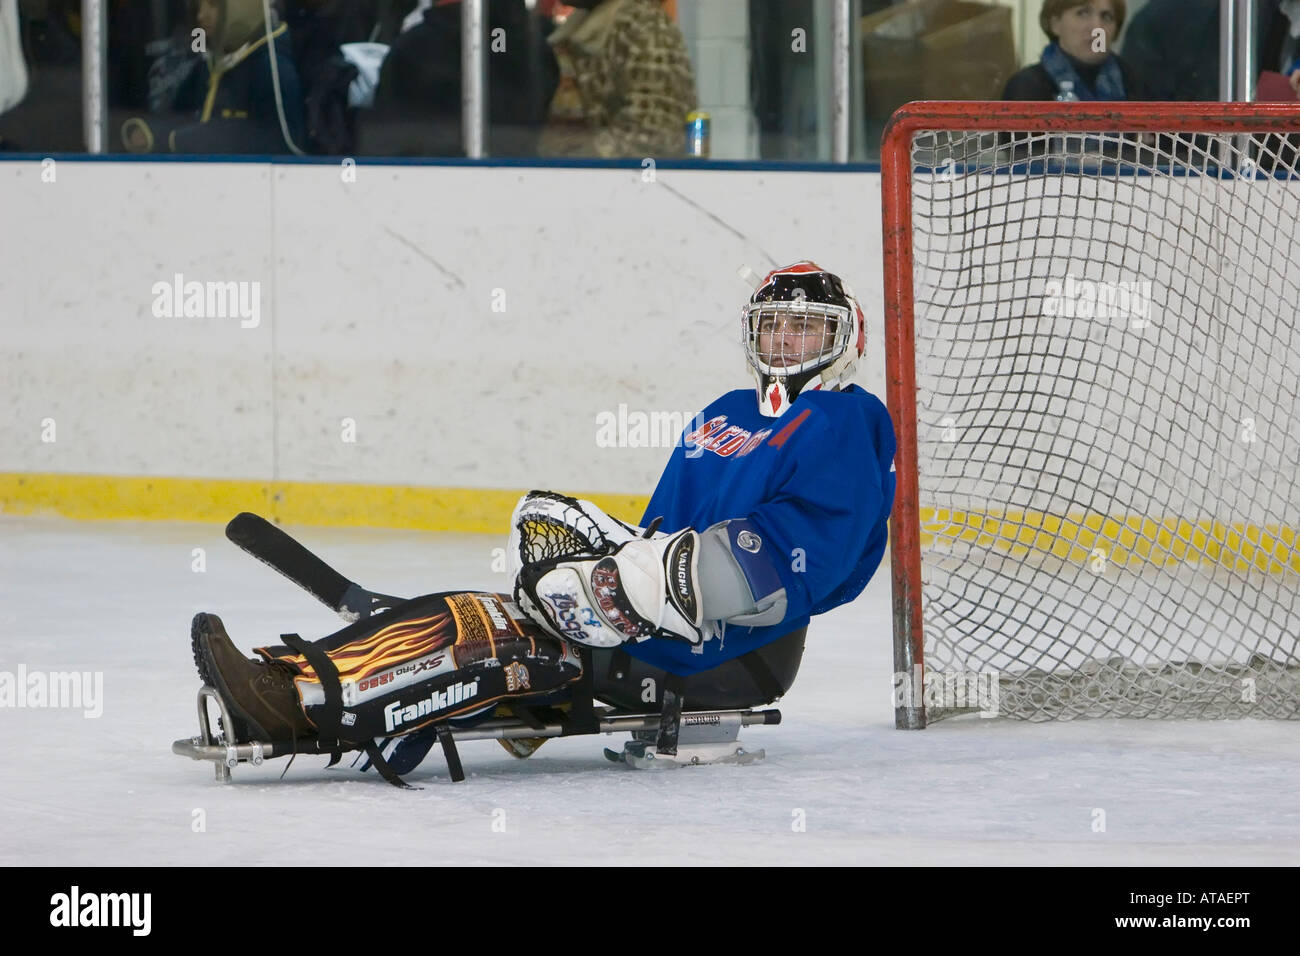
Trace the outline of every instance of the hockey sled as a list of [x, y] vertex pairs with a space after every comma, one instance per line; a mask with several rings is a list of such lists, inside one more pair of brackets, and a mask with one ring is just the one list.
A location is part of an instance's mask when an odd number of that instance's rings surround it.
[[[199, 735], [172, 743], [172, 752], [196, 760], [212, 761], [218, 781], [230, 781], [231, 771], [241, 763], [259, 765], [269, 758], [306, 754], [329, 755], [333, 767], [345, 752], [361, 751], [367, 756], [363, 770], [373, 767], [392, 784], [406, 786], [399, 776], [417, 767], [437, 742], [440, 746], [453, 782], [465, 779], [457, 743], [473, 740], [515, 741], [510, 752], [526, 758], [545, 738], [631, 732], [635, 737], [621, 754], [605, 751], [629, 767], [644, 769], [717, 762], [746, 763], [762, 758], [763, 751], [745, 751], [736, 740], [743, 726], [779, 724], [782, 715], [775, 709], [685, 711], [679, 679], [669, 678], [659, 713], [632, 712], [598, 701], [593, 694], [593, 670], [588, 649], [574, 646], [582, 674], [562, 692], [514, 697], [475, 714], [426, 725], [410, 734], [343, 741], [338, 733], [287, 740], [239, 740], [232, 735], [237, 724], [215, 688], [203, 685], [197, 697]], [[402, 599], [367, 591], [343, 576], [283, 531], [257, 516], [244, 512], [229, 523], [226, 535], [237, 545], [303, 587], [352, 623], [403, 604]], [[214, 729], [210, 703], [221, 720]]]

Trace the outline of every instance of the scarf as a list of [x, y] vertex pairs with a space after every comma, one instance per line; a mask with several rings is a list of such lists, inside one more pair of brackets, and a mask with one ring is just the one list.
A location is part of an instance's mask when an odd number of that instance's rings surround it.
[[1097, 71], [1095, 90], [1084, 83], [1074, 63], [1054, 41], [1044, 49], [1041, 64], [1058, 86], [1064, 81], [1072, 81], [1075, 95], [1082, 101], [1114, 101], [1127, 99], [1118, 58], [1110, 53]]

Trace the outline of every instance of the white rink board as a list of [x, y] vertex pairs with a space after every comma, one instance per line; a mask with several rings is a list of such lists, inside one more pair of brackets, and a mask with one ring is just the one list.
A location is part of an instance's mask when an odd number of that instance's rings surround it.
[[[542, 486], [648, 494], [668, 449], [597, 447], [597, 414], [694, 412], [724, 389], [750, 386], [739, 344], [738, 312], [749, 291], [736, 269], [747, 264], [758, 271], [808, 256], [841, 273], [854, 285], [869, 316], [872, 352], [859, 381], [883, 392], [879, 174], [662, 170], [647, 184], [640, 170], [359, 166], [355, 183], [345, 185], [336, 166], [59, 162], [54, 183], [42, 183], [35, 163], [0, 163], [0, 262], [0, 395], [10, 411], [0, 422], [0, 471], [159, 475], [507, 488]], [[179, 273], [188, 280], [261, 283], [261, 318], [256, 328], [241, 328], [240, 318], [154, 318], [152, 286]], [[58, 442], [39, 441], [45, 418], [56, 419]], [[342, 441], [344, 419], [355, 420], [356, 442]]]
[[[269, 194], [269, 169], [255, 165], [58, 163], [55, 183], [43, 183], [36, 163], [2, 162], [0, 168], [0, 395], [7, 412], [0, 420], [0, 471], [257, 477], [272, 468], [271, 339], [266, 330], [241, 330], [238, 321], [154, 318], [152, 285], [180, 271], [201, 278], [263, 280], [270, 275], [272, 239], [262, 208]], [[42, 421], [54, 420], [56, 442], [41, 442]]]

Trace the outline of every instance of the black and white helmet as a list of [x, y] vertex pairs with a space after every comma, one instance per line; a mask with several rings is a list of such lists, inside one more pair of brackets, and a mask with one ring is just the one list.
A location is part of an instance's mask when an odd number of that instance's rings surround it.
[[840, 278], [807, 259], [768, 273], [742, 311], [742, 332], [748, 363], [756, 381], [760, 412], [769, 418], [781, 415], [802, 391], [833, 387], [848, 378], [865, 350], [865, 318], [851, 290]]

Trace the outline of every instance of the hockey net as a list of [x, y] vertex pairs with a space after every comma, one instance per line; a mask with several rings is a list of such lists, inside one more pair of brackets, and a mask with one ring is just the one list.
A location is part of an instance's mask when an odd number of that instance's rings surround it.
[[1296, 173], [1300, 107], [1275, 104], [953, 104], [913, 104], [897, 113], [885, 135], [883, 175], [889, 404], [898, 432], [898, 493], [891, 528], [894, 589], [896, 721], [905, 728], [968, 711], [1035, 720], [1100, 717], [1300, 717], [1300, 260], [1300, 177]]

